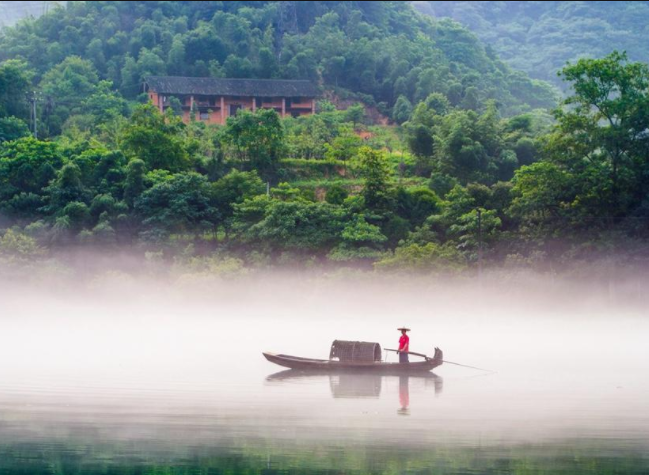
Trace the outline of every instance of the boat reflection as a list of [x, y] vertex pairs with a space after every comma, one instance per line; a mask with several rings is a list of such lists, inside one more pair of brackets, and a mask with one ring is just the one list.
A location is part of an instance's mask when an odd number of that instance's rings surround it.
[[382, 379], [379, 375], [361, 374], [330, 374], [329, 379], [331, 393], [334, 398], [379, 398], [381, 391]]
[[396, 376], [373, 374], [339, 373], [299, 370], [290, 369], [272, 374], [266, 377], [267, 382], [293, 382], [313, 380], [328, 379], [332, 398], [351, 398], [355, 399], [366, 398], [380, 398], [383, 384], [389, 386], [393, 380], [398, 379], [399, 408], [397, 413], [401, 415], [408, 415], [410, 410], [410, 381], [423, 382], [424, 389], [432, 388], [436, 396], [441, 395], [443, 388], [443, 378], [433, 373], [427, 373]]

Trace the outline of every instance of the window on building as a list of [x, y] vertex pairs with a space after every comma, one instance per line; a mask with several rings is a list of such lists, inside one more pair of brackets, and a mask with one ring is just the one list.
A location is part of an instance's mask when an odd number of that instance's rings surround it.
[[300, 104], [301, 102], [301, 98], [299, 97], [293, 97], [292, 99], [291, 97], [291, 102], [295, 104]]
[[257, 108], [261, 108], [263, 104], [262, 98], [255, 98], [255, 103]]
[[231, 116], [235, 116], [237, 112], [237, 111], [241, 109], [241, 105], [239, 105], [231, 104], [229, 107], [229, 115]]
[[200, 120], [204, 120], [205, 121], [209, 120], [210, 116], [209, 112], [200, 112]]

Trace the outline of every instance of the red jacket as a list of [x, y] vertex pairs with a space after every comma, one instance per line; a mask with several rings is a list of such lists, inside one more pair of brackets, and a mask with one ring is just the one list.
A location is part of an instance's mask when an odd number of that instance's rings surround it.
[[404, 351], [408, 352], [409, 350], [409, 337], [405, 334], [400, 337], [399, 342], [399, 351]]

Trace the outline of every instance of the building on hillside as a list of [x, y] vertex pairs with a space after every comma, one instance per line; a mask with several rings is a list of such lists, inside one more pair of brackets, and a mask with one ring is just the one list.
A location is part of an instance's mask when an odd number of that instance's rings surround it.
[[182, 107], [182, 117], [185, 124], [190, 121], [191, 111], [194, 110], [196, 120], [211, 124], [224, 124], [229, 116], [235, 115], [238, 110], [274, 109], [283, 117], [289, 116], [296, 117], [315, 113], [316, 88], [310, 81], [302, 80], [231, 79], [219, 78], [172, 77], [152, 76], [145, 79], [144, 88], [151, 102], [163, 112], [171, 106], [171, 97], [178, 98]]

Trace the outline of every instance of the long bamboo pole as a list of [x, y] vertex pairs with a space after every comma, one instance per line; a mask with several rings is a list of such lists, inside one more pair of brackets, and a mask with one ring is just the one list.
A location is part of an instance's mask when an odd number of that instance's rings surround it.
[[[459, 366], [482, 371], [495, 373], [495, 371], [476, 367], [452, 362], [445, 360], [441, 360], [445, 363]], [[405, 353], [423, 357], [430, 360], [431, 359], [435, 359], [425, 354], [414, 352], [405, 352], [394, 349], [389, 349], [385, 348], [384, 351], [391, 351], [399, 353]]]

